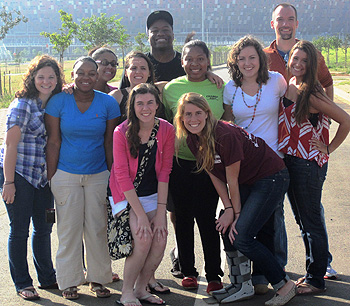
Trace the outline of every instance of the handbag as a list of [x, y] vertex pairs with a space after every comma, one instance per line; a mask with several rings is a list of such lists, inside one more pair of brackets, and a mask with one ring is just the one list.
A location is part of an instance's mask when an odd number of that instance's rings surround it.
[[[115, 260], [130, 256], [133, 250], [132, 241], [133, 240], [129, 222], [129, 218], [130, 204], [128, 204], [126, 209], [118, 216], [115, 218], [113, 215], [111, 206], [108, 202], [107, 207], [107, 232], [108, 248], [111, 259]], [[136, 191], [142, 180], [143, 175], [147, 166], [151, 150], [156, 140], [156, 136], [159, 128], [159, 119], [155, 117], [155, 122], [149, 139], [147, 143], [147, 147], [143, 156], [140, 163], [135, 179], [133, 183]]]

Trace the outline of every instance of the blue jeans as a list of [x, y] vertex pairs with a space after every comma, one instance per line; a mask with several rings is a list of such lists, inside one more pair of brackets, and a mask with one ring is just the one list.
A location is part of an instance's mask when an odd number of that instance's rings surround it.
[[[286, 226], [285, 228], [284, 209], [284, 194], [280, 200], [278, 205], [274, 213], [264, 226], [256, 238], [268, 247], [274, 255], [277, 261], [283, 269], [287, 264], [288, 252]], [[253, 266], [252, 279], [253, 285], [262, 284], [268, 285], [270, 283], [268, 281], [253, 261]], [[263, 236], [263, 232], [265, 232], [265, 236]], [[268, 232], [268, 236], [266, 236], [266, 232]]]
[[[51, 258], [51, 243], [50, 236], [52, 229], [52, 224], [45, 222], [45, 209], [54, 207], [53, 198], [48, 184], [42, 188], [36, 189], [30, 183], [17, 173], [15, 173], [15, 184], [16, 190], [14, 203], [10, 204], [5, 203], [10, 222], [10, 229], [8, 241], [8, 249], [9, 263], [11, 275], [17, 291], [33, 285], [32, 279], [29, 273], [27, 259], [27, 242], [29, 235], [29, 227], [31, 219], [33, 224], [32, 245], [33, 259], [37, 274], [38, 280], [41, 286], [53, 285], [56, 281], [56, 277]], [[0, 179], [1, 193], [4, 180], [3, 169], [0, 167]]]
[[236, 249], [240, 251], [255, 263], [255, 264], [273, 286], [277, 290], [283, 286], [288, 278], [280, 265], [273, 255], [268, 242], [263, 243], [256, 238], [261, 230], [266, 233], [265, 237], [273, 235], [273, 231], [269, 230], [269, 226], [265, 226], [266, 222], [270, 219], [279, 204], [281, 199], [287, 190], [289, 182], [289, 177], [287, 169], [283, 169], [277, 173], [259, 180], [252, 185], [240, 185], [240, 191], [242, 207], [240, 216], [237, 222], [236, 227], [238, 233], [235, 237], [233, 247], [225, 237], [224, 242], [226, 251], [230, 251]]
[[288, 168], [290, 175], [290, 183], [288, 195], [296, 221], [300, 228], [306, 251], [306, 282], [318, 288], [325, 288], [324, 276], [326, 272], [328, 261], [328, 239], [324, 219], [323, 208], [321, 201], [322, 189], [326, 176], [328, 164], [324, 164], [321, 169], [315, 161], [311, 161], [288, 155], [285, 158], [285, 162]]

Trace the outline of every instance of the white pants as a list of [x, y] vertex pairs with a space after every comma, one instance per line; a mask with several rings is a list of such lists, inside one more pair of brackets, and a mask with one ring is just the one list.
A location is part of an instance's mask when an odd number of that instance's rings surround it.
[[[51, 181], [51, 188], [55, 198], [57, 219], [57, 232], [59, 243], [56, 259], [56, 267], [57, 281], [60, 289], [62, 290], [72, 286], [77, 286], [85, 282], [94, 282], [104, 284], [112, 281], [112, 276], [111, 263], [108, 252], [107, 243], [107, 217], [106, 206], [107, 186], [109, 174], [108, 170], [92, 175], [80, 175], [68, 173], [58, 169]], [[83, 237], [85, 242], [87, 273], [85, 278], [83, 270], [82, 257], [82, 241]]]

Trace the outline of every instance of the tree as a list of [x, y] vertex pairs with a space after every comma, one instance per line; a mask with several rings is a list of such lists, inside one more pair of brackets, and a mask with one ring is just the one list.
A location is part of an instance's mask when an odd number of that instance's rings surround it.
[[342, 49], [344, 53], [344, 66], [347, 67], [347, 52], [350, 45], [350, 34], [345, 34], [343, 39], [342, 42], [343, 42], [342, 45]]
[[146, 33], [141, 33], [139, 32], [134, 38], [138, 46], [136, 49], [141, 52], [143, 52], [144, 48], [145, 48], [145, 44], [144, 42], [146, 39], [146, 42], [148, 37], [147, 37]]
[[88, 18], [82, 18], [79, 29], [77, 32], [77, 38], [87, 46], [83, 47], [88, 50], [89, 50], [95, 47], [99, 47], [105, 45], [113, 45], [119, 43], [120, 37], [124, 34], [126, 30], [120, 22], [122, 18], [117, 19], [117, 15], [113, 15], [107, 18], [105, 13], [103, 13], [98, 17], [94, 15]]
[[321, 52], [323, 52], [321, 51], [325, 48], [326, 44], [326, 41], [325, 43], [326, 38], [323, 36], [319, 36], [315, 39], [313, 39], [313, 43], [316, 48]]
[[125, 68], [125, 54], [127, 49], [131, 44], [130, 39], [130, 35], [125, 33], [123, 33], [119, 38], [118, 42], [117, 43], [120, 48], [121, 48], [122, 54], [123, 64], [123, 68]]
[[[7, 11], [5, 6], [3, 6], [1, 11], [0, 12], [0, 18], [2, 22], [0, 23], [4, 24], [0, 26], [0, 40], [4, 39], [7, 34], [9, 31], [11, 29], [21, 22], [21, 21], [25, 23], [28, 22], [28, 17], [27, 19], [24, 15], [23, 16], [19, 10]], [[18, 15], [15, 18], [14, 15]]]
[[54, 45], [53, 49], [57, 51], [59, 55], [59, 59], [62, 67], [63, 67], [63, 56], [65, 51], [71, 44], [76, 33], [78, 29], [78, 25], [74, 22], [71, 14], [69, 14], [62, 10], [59, 11], [61, 21], [62, 23], [61, 28], [59, 28], [59, 33], [53, 32], [55, 33], [41, 32], [40, 35], [50, 38], [50, 43]]
[[331, 49], [332, 47], [335, 51], [336, 59], [336, 64], [338, 64], [338, 49], [341, 48], [342, 42], [342, 40], [336, 35], [334, 35], [329, 38], [330, 39], [330, 43]]

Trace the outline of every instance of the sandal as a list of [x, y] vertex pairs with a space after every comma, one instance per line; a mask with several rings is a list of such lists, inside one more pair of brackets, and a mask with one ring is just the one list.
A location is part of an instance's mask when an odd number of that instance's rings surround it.
[[91, 283], [90, 286], [89, 291], [94, 294], [95, 294], [96, 297], [101, 298], [106, 298], [111, 296], [110, 290], [108, 289], [102, 285], [97, 283]]
[[[165, 289], [165, 287], [161, 282], [157, 281], [153, 284], [148, 284], [149, 292], [153, 294], [167, 294], [171, 293], [170, 289], [169, 288]], [[158, 288], [162, 289], [164, 290], [155, 289]]]
[[[35, 300], [40, 299], [40, 297], [37, 292], [33, 286], [32, 286], [21, 289], [16, 293], [25, 300]], [[30, 295], [27, 294], [29, 293]]]
[[120, 280], [120, 278], [118, 274], [113, 272], [112, 273], [112, 282], [116, 282]]
[[79, 298], [79, 296], [77, 292], [78, 290], [76, 286], [71, 286], [73, 287], [69, 287], [63, 290], [62, 293], [63, 298], [67, 299], [68, 300], [75, 300]]
[[139, 297], [139, 301], [141, 302], [141, 304], [160, 305], [165, 305], [165, 301], [160, 298], [156, 295], [152, 294], [148, 294], [140, 298]]
[[298, 286], [303, 283], [305, 282], [306, 278], [304, 275], [303, 277], [299, 278], [295, 283], [296, 286]]
[[297, 295], [313, 295], [325, 292], [326, 290], [326, 288], [319, 288], [315, 287], [308, 283], [305, 282], [300, 284], [297, 287]]

